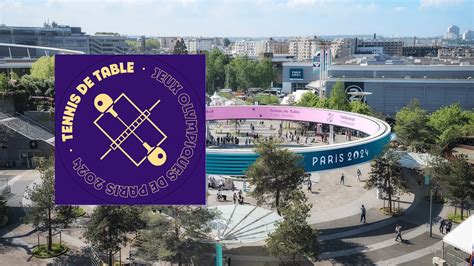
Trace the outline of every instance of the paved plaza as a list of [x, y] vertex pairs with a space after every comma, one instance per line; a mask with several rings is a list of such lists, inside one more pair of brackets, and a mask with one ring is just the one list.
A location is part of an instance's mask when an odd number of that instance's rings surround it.
[[[336, 264], [357, 265], [417, 265], [426, 264], [430, 259], [434, 251], [440, 247], [442, 237], [437, 230], [437, 225], [434, 226], [433, 237], [429, 237], [429, 202], [423, 198], [429, 193], [427, 187], [419, 187], [416, 183], [418, 176], [414, 170], [403, 169], [403, 174], [410, 180], [411, 192], [400, 196], [399, 204], [405, 211], [404, 215], [397, 217], [387, 217], [378, 210], [383, 206], [383, 200], [377, 199], [375, 190], [366, 190], [363, 186], [370, 170], [369, 163], [333, 170], [311, 173], [312, 192], [307, 191], [306, 185], [302, 188], [313, 205], [308, 223], [318, 229], [322, 251], [317, 262], [306, 261], [308, 265], [332, 265]], [[71, 249], [66, 255], [53, 259], [42, 260], [31, 256], [31, 250], [37, 243], [37, 234], [30, 224], [22, 224], [24, 212], [21, 206], [26, 203], [23, 198], [25, 190], [40, 178], [36, 170], [9, 170], [0, 172], [1, 176], [8, 178], [12, 193], [7, 197], [10, 208], [8, 212], [9, 222], [5, 227], [0, 228], [0, 254], [5, 265], [47, 265], [51, 263], [65, 262], [86, 265], [90, 264], [90, 257], [88, 247], [81, 235], [81, 224], [83, 220], [78, 221], [70, 229], [62, 230], [62, 241], [66, 242]], [[232, 258], [232, 265], [278, 265], [278, 259], [268, 256], [263, 248], [264, 240], [252, 242], [236, 242], [225, 245], [224, 255]], [[208, 205], [233, 205], [232, 191], [223, 191], [228, 197], [226, 202], [216, 200], [217, 190], [208, 189]], [[438, 204], [433, 204], [433, 215], [435, 223], [442, 217], [446, 217], [451, 208]], [[401, 243], [394, 240], [394, 228], [397, 223], [402, 226], [405, 242]], [[247, 192], [243, 192], [246, 206], [256, 205], [255, 201], [247, 191], [252, 188], [246, 182]], [[360, 223], [360, 207], [363, 203], [367, 210], [367, 223]], [[244, 179], [232, 178], [237, 192], [243, 188]], [[341, 172], [346, 176], [344, 185], [339, 183]], [[127, 257], [130, 246], [123, 248], [123, 258]], [[357, 168], [362, 172], [361, 180], [357, 181]], [[95, 206], [83, 206], [89, 214]], [[6, 184], [0, 184], [2, 190]], [[39, 241], [45, 241], [43, 236]]]

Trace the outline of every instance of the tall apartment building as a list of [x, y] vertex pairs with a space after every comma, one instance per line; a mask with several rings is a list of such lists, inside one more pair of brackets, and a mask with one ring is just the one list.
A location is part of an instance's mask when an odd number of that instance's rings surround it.
[[189, 53], [200, 53], [204, 51], [209, 51], [216, 47], [214, 38], [193, 38], [191, 39], [187, 39], [185, 40], [185, 44], [187, 48]]
[[244, 56], [255, 56], [257, 55], [256, 48], [256, 42], [254, 41], [243, 40], [241, 41], [236, 41], [233, 45], [232, 53], [235, 55]]
[[96, 35], [92, 36], [89, 36], [89, 52], [92, 54], [126, 54], [128, 51], [128, 46], [126, 42], [127, 37], [118, 35]]
[[74, 27], [58, 25], [56, 23], [52, 23], [52, 25], [46, 25], [43, 27], [24, 27], [0, 25], [0, 43], [7, 43], [29, 45], [68, 49], [89, 53], [89, 37], [82, 31], [80, 27]]
[[367, 48], [372, 48], [378, 51], [380, 47], [384, 54], [395, 56], [402, 56], [403, 52], [403, 41], [399, 40], [387, 39], [369, 39], [371, 40], [366, 40], [358, 41], [357, 44], [357, 52], [367, 50]]
[[454, 25], [450, 25], [452, 26], [449, 26], [446, 33], [445, 34], [445, 38], [448, 39], [458, 39], [459, 37], [460, 30], [458, 26]]
[[463, 34], [463, 40], [474, 40], [474, 31], [470, 30], [466, 30]]
[[158, 39], [160, 43], [160, 47], [164, 49], [173, 49], [177, 39], [179, 39], [176, 37], [159, 37]]
[[272, 52], [274, 54], [288, 54], [289, 52], [289, 43], [285, 41], [283, 42], [279, 42], [275, 41], [275, 42], [270, 43], [270, 52]]
[[311, 60], [314, 55], [315, 55], [319, 48], [319, 40], [315, 37], [305, 37], [301, 38], [297, 38], [289, 41], [289, 54], [294, 55], [297, 60], [300, 61], [304, 61]]
[[345, 38], [343, 39], [337, 39], [332, 43], [330, 47], [332, 56], [335, 58], [348, 58], [352, 55], [355, 54], [356, 48], [356, 46], [355, 39]]

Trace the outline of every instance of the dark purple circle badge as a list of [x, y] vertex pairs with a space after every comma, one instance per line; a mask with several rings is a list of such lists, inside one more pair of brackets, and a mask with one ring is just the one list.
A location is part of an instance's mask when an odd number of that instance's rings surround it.
[[57, 55], [55, 61], [56, 72], [55, 151], [56, 204], [108, 205], [113, 204], [127, 205], [146, 204], [191, 204], [200, 205], [205, 204], [206, 193], [205, 170], [205, 59], [203, 55], [174, 56], [170, 55], [125, 55], [121, 56], [91, 55]]

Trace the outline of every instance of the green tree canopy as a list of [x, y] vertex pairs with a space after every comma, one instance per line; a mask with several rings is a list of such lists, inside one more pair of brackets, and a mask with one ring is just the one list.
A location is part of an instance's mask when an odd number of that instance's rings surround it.
[[226, 76], [226, 65], [229, 64], [229, 57], [217, 49], [214, 49], [206, 54], [206, 89], [208, 94], [212, 95], [219, 88], [224, 88], [225, 84]]
[[33, 78], [42, 79], [53, 79], [54, 81], [54, 57], [45, 56], [41, 57], [34, 63], [31, 68], [31, 75]]
[[145, 49], [146, 51], [150, 51], [155, 50], [160, 48], [161, 46], [160, 42], [157, 39], [153, 38], [147, 38], [145, 41]]
[[304, 93], [296, 104], [297, 106], [308, 107], [316, 107], [318, 104], [320, 100], [319, 96], [315, 94], [316, 93], [312, 91], [308, 91]]
[[187, 48], [183, 39], [178, 39], [176, 42], [175, 46], [173, 50], [173, 54], [182, 55], [188, 54], [188, 52]]
[[309, 256], [315, 259], [319, 253], [319, 243], [317, 239], [318, 235], [317, 230], [312, 228], [307, 222], [312, 205], [307, 203], [307, 199], [302, 191], [298, 190], [293, 190], [289, 196], [289, 200], [282, 209], [282, 213], [284, 220], [277, 222], [276, 229], [274, 232], [270, 233], [266, 241], [266, 247], [270, 254], [273, 256], [279, 257], [281, 261], [290, 265], [299, 265], [305, 257]]
[[223, 41], [224, 47], [228, 47], [229, 46], [231, 42], [230, 41], [228, 38], [224, 38]]
[[38, 169], [40, 173], [41, 181], [40, 183], [35, 183], [32, 187], [28, 188], [25, 194], [25, 198], [29, 199], [30, 203], [28, 207], [27, 218], [30, 221], [37, 227], [48, 230], [48, 235], [47, 248], [49, 252], [52, 247], [52, 231], [54, 226], [59, 225], [67, 226], [74, 218], [64, 213], [66, 215], [58, 215], [65, 207], [55, 205], [54, 166], [54, 157], [52, 157], [45, 159], [40, 159], [38, 162]]
[[308, 91], [303, 94], [301, 99], [295, 104], [298, 106], [308, 107], [321, 108], [327, 109], [331, 108], [331, 106], [330, 99], [325, 98], [321, 98], [313, 92], [312, 91]]
[[347, 97], [344, 87], [344, 85], [341, 81], [337, 81], [332, 87], [329, 99], [330, 105], [332, 109], [344, 111], [349, 111], [350, 109], [349, 103]]
[[226, 86], [230, 88], [237, 89], [247, 89], [251, 87], [255, 87], [268, 88], [271, 86], [271, 83], [274, 79], [275, 71], [271, 62], [269, 59], [264, 59], [257, 61], [248, 59], [247, 57], [238, 57], [230, 61], [231, 62], [226, 67]]
[[474, 168], [468, 161], [467, 156], [461, 154], [458, 156], [454, 156], [448, 160], [440, 158], [432, 161], [430, 167], [429, 171], [436, 181], [440, 183], [443, 189], [446, 193], [447, 198], [451, 200], [455, 203], [461, 205], [461, 217], [465, 217], [463, 212], [466, 207], [465, 204], [474, 199]]
[[274, 140], [259, 141], [256, 146], [255, 151], [259, 156], [255, 162], [249, 167], [246, 173], [250, 183], [255, 187], [251, 193], [257, 200], [258, 205], [265, 203], [276, 208], [278, 213], [280, 213], [280, 206], [284, 205], [288, 199], [292, 191], [297, 189], [304, 182], [304, 172], [301, 155], [296, 154], [280, 147], [278, 142]]
[[99, 206], [94, 209], [91, 219], [88, 223], [84, 234], [85, 238], [91, 243], [93, 247], [99, 251], [107, 253], [109, 258], [108, 265], [113, 266], [113, 254], [119, 250], [128, 240], [128, 233], [134, 232], [143, 227], [143, 222], [140, 218], [141, 209], [135, 206]]
[[434, 136], [433, 131], [429, 124], [429, 118], [426, 110], [421, 108], [418, 101], [414, 100], [407, 106], [401, 109], [396, 115], [396, 124], [394, 129], [400, 142], [406, 146], [410, 146], [416, 150], [420, 150], [423, 151], [429, 149], [434, 142]]
[[8, 86], [8, 80], [9, 82], [8, 78], [5, 73], [0, 73], [0, 92], [5, 92], [7, 90]]
[[375, 158], [371, 163], [372, 168], [367, 181], [366, 180], [365, 188], [368, 189], [378, 188], [385, 194], [388, 196], [389, 208], [389, 212], [392, 213], [392, 197], [395, 195], [409, 191], [408, 190], [408, 181], [403, 175], [401, 171], [401, 167], [399, 163], [399, 156], [392, 151], [388, 149], [381, 155]]
[[439, 109], [429, 116], [429, 124], [433, 129], [436, 135], [436, 143], [441, 150], [450, 149], [463, 137], [471, 135], [474, 135], [474, 112], [462, 109], [460, 105], [456, 103]]
[[350, 109], [350, 111], [356, 113], [367, 115], [373, 115], [373, 111], [372, 108], [365, 103], [360, 101], [353, 101], [349, 103]]
[[189, 263], [191, 258], [196, 257], [205, 253], [206, 246], [200, 241], [208, 238], [208, 234], [211, 230], [209, 222], [216, 218], [217, 213], [209, 209], [201, 207], [185, 206], [171, 206], [167, 207], [163, 207], [161, 213], [146, 211], [142, 214], [147, 222], [147, 227], [142, 231], [138, 248], [139, 254], [150, 261], [163, 260], [175, 263]]

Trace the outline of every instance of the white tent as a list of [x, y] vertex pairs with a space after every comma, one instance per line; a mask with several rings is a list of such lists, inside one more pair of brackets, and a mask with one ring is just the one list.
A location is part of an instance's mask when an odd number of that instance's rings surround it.
[[459, 249], [469, 254], [473, 251], [474, 245], [474, 215], [471, 216], [455, 228], [449, 233], [443, 237], [443, 242]]

